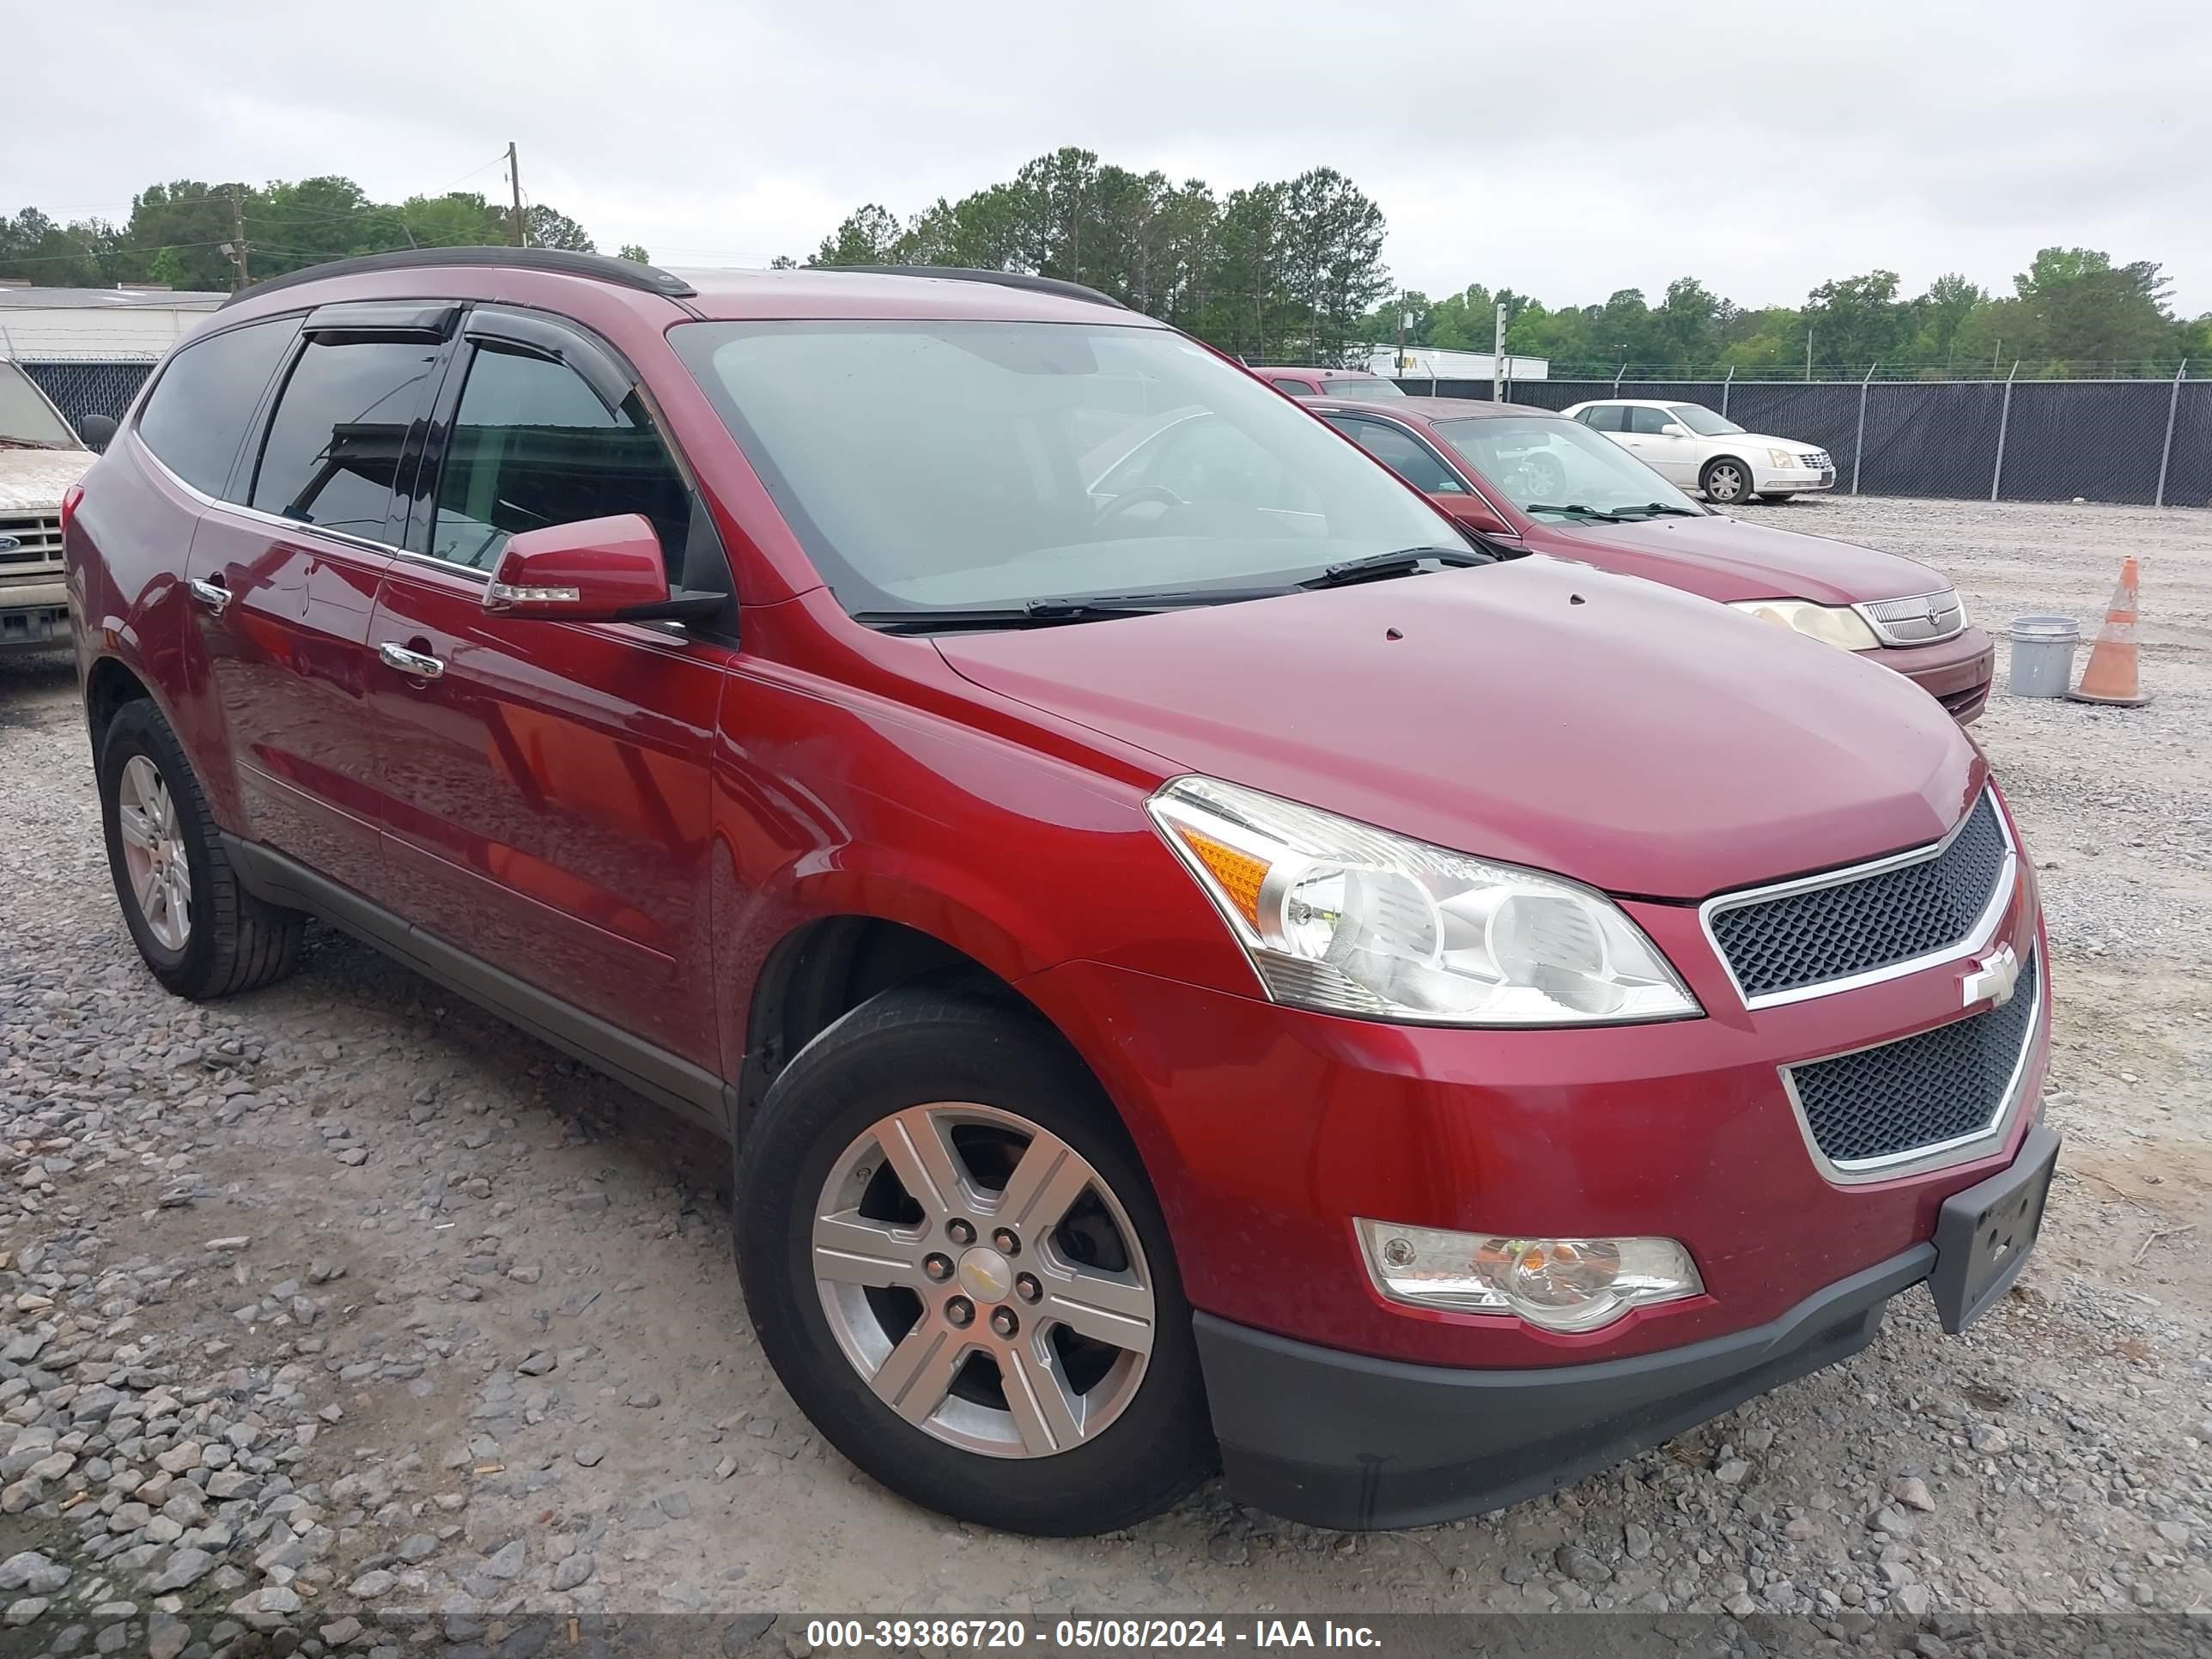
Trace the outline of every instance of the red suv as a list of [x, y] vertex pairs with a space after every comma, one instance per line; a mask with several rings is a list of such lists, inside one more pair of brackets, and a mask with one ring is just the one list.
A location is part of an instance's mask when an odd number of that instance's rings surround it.
[[1462, 399], [1404, 398], [1380, 404], [1326, 393], [1311, 405], [1318, 415], [1408, 480], [1461, 524], [1509, 544], [1665, 583], [1721, 602], [1908, 676], [1966, 725], [1984, 712], [1993, 678], [1994, 647], [1984, 631], [1969, 623], [1955, 590], [1937, 572], [1893, 554], [1733, 518], [1702, 507], [1635, 455], [1567, 416], [1539, 408]]
[[1432, 1522], [1537, 1493], [1865, 1345], [1893, 1296], [1923, 1280], [1955, 1330], [2011, 1282], [2034, 1235], [2057, 1143], [2037, 1121], [2049, 1007], [2032, 870], [1981, 755], [1907, 683], [1682, 593], [1547, 559], [1492, 560], [1388, 471], [1210, 349], [1083, 289], [997, 273], [737, 272], [690, 283], [634, 263], [504, 248], [380, 256], [273, 280], [236, 298], [172, 355], [69, 507], [69, 599], [118, 902], [151, 972], [191, 998], [264, 986], [289, 969], [308, 915], [349, 930], [732, 1141], [738, 1265], [758, 1337], [791, 1394], [834, 1444], [891, 1488], [961, 1517], [1038, 1533], [1114, 1528], [1163, 1508], [1217, 1465], [1238, 1498], [1314, 1522], [1365, 1527]]

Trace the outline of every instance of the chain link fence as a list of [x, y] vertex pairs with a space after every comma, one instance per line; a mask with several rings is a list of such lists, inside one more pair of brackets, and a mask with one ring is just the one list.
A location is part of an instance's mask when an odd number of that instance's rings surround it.
[[[1555, 410], [1595, 398], [1627, 398], [1695, 403], [1717, 410], [1750, 431], [1826, 449], [1837, 464], [1836, 493], [1966, 499], [2091, 501], [2212, 507], [2212, 380], [1784, 382], [1556, 380], [1509, 381], [1508, 400]], [[1488, 400], [1488, 381], [1434, 381], [1433, 395]], [[1429, 394], [1431, 383], [1410, 375], [1401, 383], [1409, 394]]]
[[158, 361], [152, 357], [133, 360], [18, 359], [18, 365], [46, 395], [74, 428], [81, 428], [85, 417], [96, 415], [119, 421]]

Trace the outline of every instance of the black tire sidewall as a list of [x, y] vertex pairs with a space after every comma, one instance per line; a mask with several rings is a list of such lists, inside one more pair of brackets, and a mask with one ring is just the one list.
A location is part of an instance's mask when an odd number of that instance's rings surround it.
[[[1095, 1532], [1134, 1522], [1173, 1502], [1213, 1467], [1215, 1455], [1190, 1320], [1166, 1226], [1133, 1148], [1095, 1079], [1042, 1021], [1018, 1009], [970, 1004], [937, 992], [891, 991], [845, 1018], [798, 1059], [773, 1088], [737, 1159], [737, 1243], [744, 1294], [762, 1346], [791, 1395], [833, 1446], [884, 1485], [927, 1507], [1005, 1530], [1055, 1535]], [[1069, 1141], [1104, 1177], [1138, 1234], [1155, 1289], [1155, 1345], [1136, 1398], [1093, 1441], [1047, 1458], [1000, 1458], [960, 1449], [904, 1421], [877, 1399], [832, 1335], [811, 1273], [811, 1210], [835, 1161], [865, 1130], [894, 1111], [936, 1100], [972, 1102], [1017, 1113]]]
[[[208, 874], [215, 852], [212, 827], [201, 812], [187, 758], [167, 723], [150, 703], [139, 700], [125, 705], [116, 715], [101, 744], [98, 769], [99, 796], [111, 872], [125, 921], [147, 966], [166, 987], [173, 990], [199, 979], [215, 947], [216, 922]], [[151, 934], [130, 877], [119, 823], [119, 785], [125, 765], [137, 755], [147, 757], [161, 775], [191, 860], [191, 926], [184, 948], [172, 951]]]

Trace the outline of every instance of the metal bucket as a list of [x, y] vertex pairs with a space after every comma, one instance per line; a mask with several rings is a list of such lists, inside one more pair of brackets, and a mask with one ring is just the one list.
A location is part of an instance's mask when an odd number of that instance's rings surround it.
[[2069, 617], [2032, 616], [2014, 619], [2009, 629], [2008, 691], [2014, 697], [2064, 697], [2071, 686], [2074, 655], [2081, 635], [2078, 623]]

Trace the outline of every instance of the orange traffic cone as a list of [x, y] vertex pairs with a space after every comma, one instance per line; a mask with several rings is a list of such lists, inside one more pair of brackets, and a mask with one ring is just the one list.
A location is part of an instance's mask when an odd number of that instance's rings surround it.
[[2096, 641], [2078, 687], [2069, 694], [2074, 700], [2106, 705], [2140, 706], [2150, 701], [2140, 690], [2136, 634], [2138, 578], [2137, 559], [2131, 556], [2124, 558], [2119, 580], [2109, 606], [2105, 623]]

